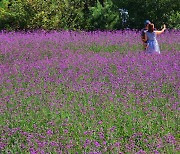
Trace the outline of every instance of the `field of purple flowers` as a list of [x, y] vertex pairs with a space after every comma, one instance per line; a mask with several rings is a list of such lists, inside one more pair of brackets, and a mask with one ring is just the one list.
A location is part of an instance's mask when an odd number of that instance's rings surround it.
[[153, 55], [147, 54], [142, 51], [142, 44], [140, 38], [140, 32], [133, 31], [91, 32], [64, 32], [40, 32], [24, 33], [20, 32], [0, 33], [0, 145], [0, 153], [28, 153], [32, 154], [59, 153], [89, 153], [93, 154], [108, 153], [134, 153], [139, 154], [152, 153], [156, 154], [161, 153], [178, 153], [180, 150], [179, 121], [180, 101], [179, 103], [180, 85], [180, 32], [176, 31], [167, 32], [158, 37], [161, 50], [161, 55]]

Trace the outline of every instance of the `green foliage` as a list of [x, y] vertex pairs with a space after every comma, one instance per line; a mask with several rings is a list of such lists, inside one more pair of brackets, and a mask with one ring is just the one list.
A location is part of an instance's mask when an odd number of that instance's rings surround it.
[[91, 13], [89, 21], [90, 21], [90, 29], [96, 30], [94, 29], [107, 30], [111, 30], [115, 29], [120, 28], [122, 22], [120, 15], [119, 11], [118, 13], [118, 8], [114, 5], [113, 4], [111, 0], [108, 0], [104, 2], [104, 6], [98, 1], [96, 6], [95, 7], [91, 7], [90, 10]]
[[63, 5], [62, 9], [63, 15], [61, 19], [63, 21], [61, 22], [62, 28], [67, 29], [74, 29], [72, 30], [80, 29], [82, 28], [85, 22], [84, 13], [83, 14], [84, 5], [84, 1], [78, 0], [71, 1], [73, 0], [71, 0], [67, 0]]
[[5, 3], [7, 3], [7, 0], [0, 0], [0, 8], [4, 8], [5, 7]]
[[176, 29], [180, 29], [180, 11], [175, 12], [173, 11], [171, 15], [169, 16], [169, 20], [168, 24], [169, 22], [169, 27], [172, 28]]
[[31, 4], [34, 11], [35, 12], [31, 19], [29, 25], [28, 23], [28, 28], [39, 29], [39, 28], [46, 29], [55, 29], [59, 28], [60, 19], [62, 14], [61, 10], [62, 4], [61, 5], [60, 1], [56, 1], [54, 0], [50, 1], [34, 0]]
[[86, 27], [86, 23], [85, 16], [89, 10], [88, 7], [93, 6], [94, 2], [90, 0], [85, 2], [80, 0], [65, 0], [67, 1], [57, 0], [46, 1], [38, 0], [20, 0], [16, 1], [8, 2], [3, 1], [6, 7], [2, 7], [0, 11], [0, 20], [1, 22], [0, 29], [25, 29], [23, 28], [30, 29], [74, 29], [72, 30], [81, 29], [85, 29]]
[[164, 23], [168, 25], [169, 19], [170, 15], [171, 17], [171, 13], [174, 9], [175, 13], [177, 10], [179, 13], [180, 9], [180, 5], [179, 1], [175, 0], [158, 0], [154, 1], [150, 0], [131, 0], [121, 1], [113, 0], [114, 5], [118, 6], [119, 8], [123, 8], [127, 10], [129, 15], [129, 19], [128, 19], [127, 23], [129, 26], [129, 28], [136, 28], [138, 29], [144, 27], [144, 24], [143, 24], [146, 19], [148, 19], [153, 22], [157, 28], [160, 28], [162, 25]]
[[10, 3], [9, 1], [4, 1], [3, 6], [4, 6], [0, 11], [0, 28], [3, 29], [8, 29], [12, 30], [17, 29], [23, 29], [27, 28], [27, 23], [28, 25], [29, 21], [33, 14], [33, 10], [29, 2], [25, 0], [20, 0], [18, 1], [14, 1]]
[[[110, 30], [126, 28], [140, 29], [144, 27], [143, 22], [148, 19], [155, 23], [156, 28], [160, 28], [164, 22], [170, 28], [179, 29], [180, 3], [176, 0], [158, 0], [154, 1], [148, 0], [128, 0], [124, 1], [110, 0], [15, 0], [0, 0], [0, 29], [16, 30], [19, 29], [44, 29], [48, 30], [55, 29], [84, 30]], [[118, 9], [127, 10], [128, 16], [125, 25], [122, 20], [122, 15]]]

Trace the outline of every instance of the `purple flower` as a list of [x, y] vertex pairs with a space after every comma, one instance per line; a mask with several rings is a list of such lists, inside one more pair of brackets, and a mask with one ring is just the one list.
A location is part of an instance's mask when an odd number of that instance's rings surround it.
[[68, 133], [68, 129], [64, 129], [64, 133], [67, 134]]
[[30, 154], [37, 154], [37, 152], [38, 151], [34, 150], [34, 148], [30, 148], [30, 150], [29, 148]]
[[99, 142], [95, 141], [94, 140], [94, 144], [96, 147], [100, 147], [101, 146]]
[[84, 148], [85, 148], [92, 143], [91, 142], [89, 139], [86, 139], [85, 143], [84, 144]]
[[50, 129], [47, 130], [47, 135], [53, 135], [53, 131]]
[[156, 150], [154, 150], [153, 153], [156, 154], [161, 154]]
[[[177, 44], [180, 42], [179, 32], [175, 31], [165, 33], [162, 38], [159, 36], [159, 43], [162, 44], [162, 53], [159, 55], [150, 55], [144, 54], [141, 50], [142, 41], [139, 39], [139, 33], [134, 31], [123, 31], [120, 30], [112, 32], [76, 32], [62, 31], [23, 33], [19, 32], [5, 33], [1, 33], [0, 48], [0, 113], [2, 116], [2, 126], [0, 129], [0, 147], [3, 151], [7, 151], [17, 143], [23, 152], [28, 149], [30, 153], [43, 153], [50, 149], [55, 153], [61, 153], [66, 152], [70, 149], [74, 151], [85, 148], [86, 152], [99, 153], [108, 152], [115, 153], [122, 150], [126, 153], [144, 153], [142, 147], [150, 153], [155, 153], [157, 149], [163, 153], [167, 153], [165, 146], [172, 146], [172, 152], [175, 153], [178, 149], [176, 121], [171, 119], [177, 119], [179, 107], [178, 98], [179, 92], [179, 66], [180, 52]], [[162, 138], [160, 136], [168, 131], [171, 132]], [[167, 124], [171, 124], [171, 128]]]
[[169, 143], [173, 145], [174, 145], [176, 144], [176, 140], [174, 136], [171, 134], [169, 134], [164, 137], [167, 143]]
[[59, 146], [57, 142], [53, 141], [49, 143], [51, 144], [50, 145], [53, 147], [54, 145], [54, 147], [58, 147]]
[[135, 154], [146, 154], [146, 152], [145, 151], [141, 149], [142, 150], [140, 150]]

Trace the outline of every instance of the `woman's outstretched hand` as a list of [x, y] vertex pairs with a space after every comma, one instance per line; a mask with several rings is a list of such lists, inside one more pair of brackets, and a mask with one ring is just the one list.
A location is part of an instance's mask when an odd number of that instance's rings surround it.
[[164, 31], [166, 29], [166, 25], [164, 23], [164, 29], [163, 27]]

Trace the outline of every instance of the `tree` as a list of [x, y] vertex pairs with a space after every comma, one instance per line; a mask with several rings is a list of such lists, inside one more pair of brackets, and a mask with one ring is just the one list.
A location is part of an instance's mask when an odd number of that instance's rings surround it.
[[176, 11], [177, 12], [173, 11], [172, 11], [171, 15], [169, 17], [168, 23], [170, 28], [179, 29], [180, 29], [180, 12]]
[[128, 0], [124, 1], [122, 0], [116, 1], [118, 0], [113, 0], [114, 5], [115, 5], [119, 8], [127, 9], [129, 16], [128, 22], [129, 28], [134, 28], [139, 29], [145, 26], [143, 24], [146, 19], [148, 19], [155, 23], [156, 26], [159, 27], [164, 23], [167, 23], [168, 26], [168, 19], [171, 14], [172, 11], [174, 10], [179, 12], [180, 10], [180, 4], [178, 1], [174, 0], [153, 0], [155, 1], [149, 0]]
[[98, 29], [105, 30], [121, 29], [127, 27], [133, 29], [140, 29], [144, 27], [144, 22], [147, 18], [155, 24], [156, 28], [160, 28], [163, 23], [167, 23], [167, 27], [179, 29], [179, 23], [180, 5], [179, 1], [175, 0], [134, 0], [0, 0], [0, 29], [8, 29], [12, 30], [23, 29], [45, 29], [49, 30], [54, 29], [89, 30], [94, 30]]
[[90, 25], [89, 29], [94, 30], [98, 29], [103, 30], [112, 30], [117, 29], [122, 26], [122, 21], [121, 16], [117, 7], [114, 5], [113, 4], [111, 0], [105, 0], [103, 4], [98, 1], [96, 6], [95, 7], [91, 7], [90, 10], [91, 13], [90, 14], [89, 21]]

